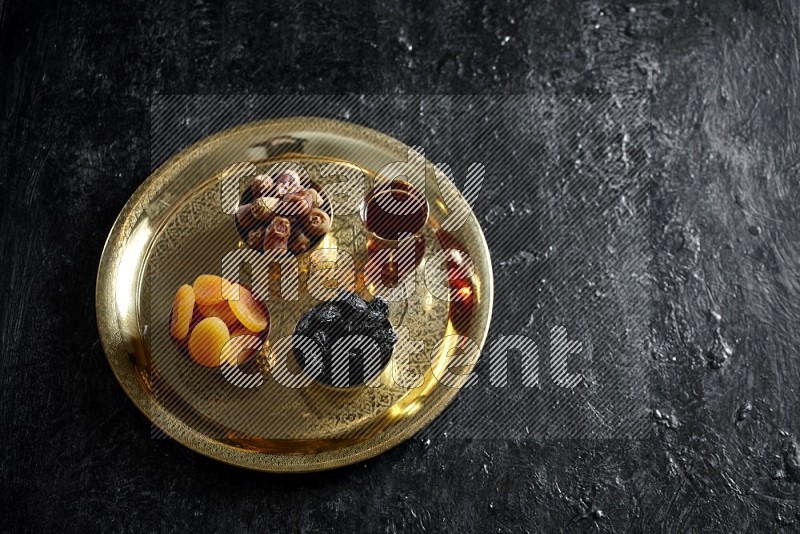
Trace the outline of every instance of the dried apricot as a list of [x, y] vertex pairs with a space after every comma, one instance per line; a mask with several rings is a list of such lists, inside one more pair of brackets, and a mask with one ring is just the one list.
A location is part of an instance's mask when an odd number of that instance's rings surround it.
[[222, 319], [231, 330], [241, 325], [231, 309], [228, 301], [223, 301], [219, 303], [211, 305], [205, 305], [199, 304], [198, 307], [200, 312], [204, 318], [211, 317], [216, 317]]
[[241, 365], [258, 353], [262, 345], [262, 341], [257, 337], [251, 334], [237, 335], [230, 338], [223, 348], [220, 358], [221, 362], [226, 362], [232, 365]]
[[190, 356], [198, 364], [208, 367], [218, 367], [221, 361], [222, 351], [225, 345], [230, 339], [229, 331], [227, 326], [222, 319], [215, 317], [208, 317], [199, 322], [190, 334], [188, 346]]
[[[254, 298], [249, 290], [238, 284], [238, 291], [239, 295], [237, 300], [229, 300], [230, 307], [236, 317], [243, 326], [249, 330], [256, 333], [264, 331], [267, 327], [269, 323], [268, 313], [264, 305]], [[232, 284], [232, 287], [236, 286]]]
[[207, 274], [204, 274], [197, 277], [193, 285], [196, 301], [200, 305], [213, 305], [218, 304], [224, 301], [223, 293], [230, 284], [228, 281], [219, 276]]
[[195, 302], [195, 294], [192, 286], [185, 284], [178, 288], [173, 301], [170, 322], [170, 333], [172, 337], [180, 341], [184, 340], [188, 336], [193, 315]]

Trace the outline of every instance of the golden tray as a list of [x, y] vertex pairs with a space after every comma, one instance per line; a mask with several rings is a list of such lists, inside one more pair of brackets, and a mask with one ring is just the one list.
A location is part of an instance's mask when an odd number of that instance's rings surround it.
[[[96, 294], [97, 319], [101, 341], [114, 374], [128, 396], [156, 427], [192, 450], [225, 463], [267, 472], [311, 472], [339, 467], [371, 458], [411, 437], [441, 413], [467, 381], [487, 337], [493, 301], [493, 279], [488, 249], [480, 227], [465, 198], [441, 169], [425, 160], [421, 153], [388, 136], [354, 124], [325, 119], [300, 117], [250, 123], [213, 135], [175, 155], [152, 174], [126, 203], [109, 234], [99, 266]], [[268, 339], [255, 361], [254, 377], [261, 376], [258, 387], [237, 387], [222, 377], [220, 370], [196, 366], [171, 343], [167, 332], [172, 298], [177, 287], [204, 273], [219, 274], [226, 254], [244, 247], [225, 204], [225, 187], [239, 180], [247, 162], [260, 168], [282, 161], [302, 165], [334, 206], [332, 230], [315, 249], [296, 257], [300, 283], [296, 298], [267, 300], [271, 321]], [[353, 287], [361, 292], [378, 290], [363, 277], [367, 233], [358, 215], [359, 203], [386, 165], [422, 157], [424, 190], [431, 211], [425, 230], [425, 255], [405, 290], [407, 298], [390, 303], [390, 320], [400, 335], [391, 360], [374, 383], [350, 388], [335, 388], [310, 380], [301, 387], [285, 387], [270, 376], [276, 361], [271, 352], [281, 338], [291, 335], [301, 314], [319, 301], [309, 295], [308, 274], [324, 261], [337, 261], [330, 250], [346, 250], [354, 260]], [[464, 256], [472, 262], [468, 274], [454, 281], [449, 266], [465, 267]], [[286, 362], [287, 368], [297, 373], [296, 362]]]

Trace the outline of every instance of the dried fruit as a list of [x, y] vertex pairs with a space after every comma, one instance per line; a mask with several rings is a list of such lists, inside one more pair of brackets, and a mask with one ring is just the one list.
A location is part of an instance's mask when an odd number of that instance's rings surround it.
[[228, 301], [231, 310], [240, 323], [247, 329], [256, 333], [264, 331], [267, 327], [269, 323], [268, 314], [265, 307], [257, 300], [253, 297], [251, 292], [246, 288], [238, 285], [239, 293], [237, 301], [232, 299]]
[[330, 218], [326, 212], [319, 208], [313, 208], [310, 212], [306, 221], [305, 228], [306, 233], [310, 236], [316, 237], [320, 237], [324, 235], [329, 231], [331, 222]]
[[221, 360], [222, 350], [230, 338], [229, 331], [227, 326], [224, 321], [216, 317], [210, 317], [200, 321], [190, 334], [188, 346], [191, 358], [198, 364], [208, 367], [215, 367], [219, 365]]
[[303, 190], [302, 186], [289, 182], [284, 182], [282, 183], [277, 183], [273, 185], [268, 194], [267, 195], [281, 198], [288, 194], [291, 194]]
[[337, 302], [341, 303], [343, 311], [348, 312], [354, 311], [357, 312], [363, 312], [368, 310], [368, 304], [356, 294], [348, 292], [342, 292], [336, 299]]
[[314, 319], [314, 314], [306, 313], [301, 318], [296, 326], [296, 332], [308, 332], [312, 323]]
[[224, 295], [228, 290], [229, 282], [221, 277], [214, 275], [204, 274], [197, 277], [193, 284], [196, 302], [200, 305], [213, 305], [221, 303], [225, 301]]
[[385, 298], [380, 296], [376, 296], [368, 305], [371, 310], [374, 310], [384, 315], [388, 315], [388, 302]]
[[291, 231], [291, 225], [289, 219], [282, 217], [274, 217], [271, 223], [266, 229], [264, 236], [263, 247], [266, 250], [286, 250], [288, 247], [288, 242]]
[[317, 330], [311, 335], [311, 339], [316, 343], [319, 349], [323, 352], [329, 351], [328, 336], [324, 330]]
[[276, 208], [276, 212], [283, 216], [297, 218], [304, 217], [311, 209], [311, 202], [302, 191], [300, 192], [286, 194]]
[[262, 340], [248, 332], [247, 334], [236, 334], [232, 335], [221, 351], [221, 362], [225, 362], [231, 365], [241, 365], [257, 354], [262, 345]]
[[260, 250], [263, 244], [265, 231], [265, 228], [261, 227], [255, 229], [248, 232], [246, 241], [249, 247]]
[[256, 199], [252, 204], [251, 209], [252, 213], [257, 220], [262, 221], [268, 221], [276, 214], [276, 210], [280, 202], [279, 198], [271, 197], [264, 197]]
[[305, 190], [305, 193], [310, 201], [312, 207], [321, 207], [324, 202], [324, 198], [316, 189], [310, 188]]
[[287, 184], [291, 187], [297, 186], [301, 186], [301, 178], [299, 174], [295, 170], [287, 169], [278, 174], [274, 181], [276, 185], [281, 184]]
[[262, 197], [266, 195], [273, 185], [273, 180], [266, 174], [262, 174], [254, 177], [251, 189], [253, 199], [257, 199]]
[[199, 310], [204, 318], [215, 317], [222, 319], [230, 329], [240, 326], [238, 321], [230, 306], [228, 301], [224, 301], [217, 304], [209, 305], [198, 305]]
[[[221, 360], [236, 358], [241, 363], [257, 352], [267, 335], [269, 324], [269, 314], [266, 306], [255, 298], [248, 288], [215, 275], [204, 274], [197, 277], [193, 286], [183, 285], [177, 291], [173, 302], [170, 320], [170, 333], [182, 350], [188, 350], [189, 355], [196, 363], [208, 367], [217, 367]], [[238, 342], [223, 349], [232, 337], [240, 338]]]
[[195, 294], [192, 286], [184, 283], [177, 291], [173, 301], [170, 322], [170, 333], [175, 340], [183, 341], [188, 335], [194, 311], [195, 301]]
[[[293, 349], [300, 365], [305, 368], [312, 358], [321, 357], [322, 371], [317, 377], [324, 383], [339, 387], [353, 386], [365, 383], [377, 376], [390, 360], [397, 337], [388, 318], [388, 304], [382, 299], [374, 304], [368, 304], [354, 293], [342, 292], [336, 299], [321, 303], [308, 311], [302, 316], [295, 329], [295, 335], [300, 336]], [[318, 353], [314, 356], [310, 355], [306, 339], [310, 341]], [[346, 373], [342, 373], [344, 362], [340, 358], [346, 358]], [[337, 354], [333, 353], [333, 347], [337, 347]]]
[[231, 337], [241, 336], [248, 335], [257, 335], [258, 333], [250, 331], [242, 325], [237, 321], [237, 326], [231, 329], [230, 333]]
[[[255, 177], [249, 190], [242, 195], [241, 204], [236, 215], [236, 226], [242, 238], [250, 248], [258, 251], [271, 250], [289, 250], [296, 255], [304, 253], [320, 240], [331, 227], [331, 215], [320, 207], [327, 204], [325, 199], [316, 189], [304, 187], [299, 173], [289, 168], [279, 172], [272, 178], [264, 174]], [[273, 222], [278, 217], [282, 217], [282, 221]]]
[[302, 253], [309, 249], [310, 245], [310, 239], [301, 231], [296, 231], [291, 234], [288, 244], [288, 248], [292, 253], [297, 255]]
[[386, 328], [379, 330], [375, 331], [373, 335], [375, 339], [381, 342], [385, 342], [393, 344], [397, 341], [397, 336], [395, 332], [392, 328]]
[[339, 309], [335, 304], [331, 303], [326, 303], [318, 310], [315, 316], [315, 319], [321, 322], [328, 323], [338, 320], [341, 316], [341, 313]]
[[242, 204], [238, 209], [236, 215], [236, 220], [237, 222], [243, 230], [248, 231], [255, 227], [258, 222], [253, 213], [251, 204]]

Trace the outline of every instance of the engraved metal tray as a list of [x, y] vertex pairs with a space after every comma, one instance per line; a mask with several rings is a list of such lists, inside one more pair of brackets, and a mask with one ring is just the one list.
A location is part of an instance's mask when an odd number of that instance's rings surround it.
[[[430, 209], [425, 235], [425, 255], [404, 287], [405, 297], [390, 301], [390, 319], [399, 336], [391, 361], [374, 382], [356, 387], [335, 388], [308, 379], [299, 387], [289, 387], [273, 379], [276, 345], [292, 334], [298, 318], [318, 301], [307, 286], [308, 274], [324, 262], [335, 262], [337, 249], [353, 260], [352, 286], [364, 296], [379, 291], [364, 278], [367, 233], [359, 216], [359, 205], [371, 184], [381, 179], [380, 170], [395, 162], [408, 162], [413, 150], [391, 137], [358, 125], [319, 118], [287, 118], [248, 124], [211, 136], [174, 156], [151, 175], [124, 206], [109, 235], [99, 267], [96, 294], [97, 319], [102, 343], [114, 374], [131, 400], [163, 432], [191, 449], [222, 462], [267, 472], [306, 472], [334, 468], [371, 458], [411, 437], [444, 410], [465, 383], [484, 344], [491, 316], [493, 288], [491, 264], [484, 236], [464, 197], [441, 169], [424, 160], [423, 186]], [[297, 257], [298, 291], [289, 298], [270, 298], [267, 302], [271, 323], [267, 339], [249, 373], [258, 378], [256, 387], [235, 386], [218, 370], [197, 366], [169, 339], [168, 328], [171, 300], [177, 288], [203, 273], [219, 274], [226, 257], [243, 246], [226, 203], [225, 189], [249, 163], [261, 169], [283, 161], [303, 166], [330, 201], [334, 217], [330, 233], [314, 249]], [[470, 259], [455, 286], [451, 261]], [[288, 355], [285, 368], [296, 374], [301, 372]]]

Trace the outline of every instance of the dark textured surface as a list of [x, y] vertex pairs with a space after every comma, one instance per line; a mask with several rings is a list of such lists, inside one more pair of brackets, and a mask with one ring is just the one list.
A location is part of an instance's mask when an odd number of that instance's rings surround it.
[[[0, 40], [2, 227], [2, 354], [0, 362], [0, 526], [9, 530], [215, 531], [225, 529], [332, 531], [458, 530], [495, 531], [796, 531], [800, 526], [800, 339], [800, 240], [798, 229], [800, 7], [789, 0], [771, 2], [741, 1], [560, 2], [504, 3], [492, 8], [422, 2], [401, 10], [383, 2], [328, 6], [318, 2], [288, 3], [232, 2], [222, 7], [201, 0], [183, 8], [147, 2], [97, 3], [3, 2]], [[651, 254], [647, 362], [652, 380], [640, 407], [652, 411], [649, 433], [639, 441], [413, 440], [367, 463], [325, 474], [279, 477], [239, 471], [196, 456], [170, 440], [151, 440], [149, 427], [115, 384], [98, 342], [94, 318], [94, 275], [105, 236], [121, 206], [150, 171], [149, 102], [155, 93], [505, 93], [627, 95], [650, 102], [653, 157], [646, 232]], [[492, 215], [524, 225], [511, 210]]]

